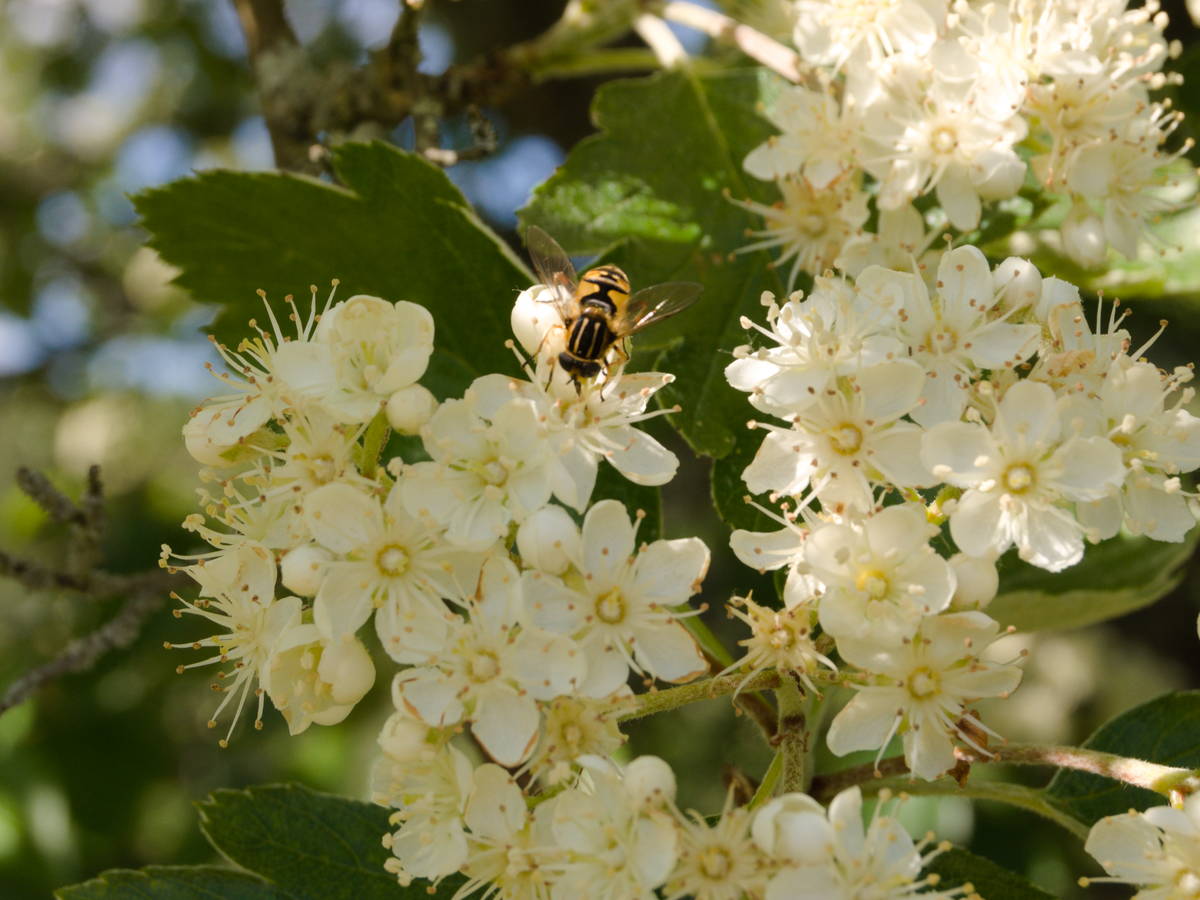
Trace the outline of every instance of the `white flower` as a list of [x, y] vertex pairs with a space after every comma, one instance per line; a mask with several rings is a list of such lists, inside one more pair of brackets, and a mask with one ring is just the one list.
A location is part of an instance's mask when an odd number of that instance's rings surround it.
[[[856, 786], [842, 791], [832, 801], [827, 812], [807, 795], [792, 793], [773, 799], [756, 814], [752, 832], [761, 850], [784, 866], [772, 877], [765, 896], [769, 900], [904, 900], [917, 896], [931, 900], [953, 900], [967, 897], [967, 888], [954, 888], [943, 891], [921, 891], [938, 883], [937, 876], [919, 877], [923, 868], [950, 845], [943, 843], [926, 852], [930, 837], [916, 844], [897, 819], [883, 813], [886, 803], [879, 804], [864, 829], [861, 790]], [[880, 796], [886, 801], [889, 795], [885, 790]]]
[[858, 290], [896, 297], [901, 310], [896, 334], [909, 347], [909, 355], [927, 372], [919, 404], [910, 415], [924, 427], [960, 418], [967, 401], [967, 387], [980, 370], [1012, 368], [1036, 351], [1040, 327], [1035, 324], [1011, 324], [992, 314], [1002, 295], [995, 285], [986, 259], [978, 249], [967, 244], [943, 255], [937, 269], [936, 298], [931, 298], [923, 280], [917, 275], [871, 267], [861, 273], [856, 282]]
[[516, 542], [523, 566], [556, 575], [562, 575], [571, 564], [571, 560], [579, 558], [579, 532], [570, 516], [562, 506], [548, 505], [535, 512], [523, 521], [517, 531]]
[[337, 482], [312, 491], [304, 501], [304, 515], [316, 541], [339, 556], [324, 566], [323, 578], [314, 603], [314, 621], [323, 634], [330, 637], [355, 633], [378, 607], [376, 626], [385, 649], [391, 652], [398, 635], [418, 614], [441, 616], [445, 611], [441, 599], [458, 600], [473, 593], [483, 556], [446, 545], [438, 530], [414, 518], [403, 508], [399, 485], [392, 488], [384, 504], [354, 487]]
[[665, 882], [675, 865], [678, 837], [673, 818], [665, 812], [647, 808], [635, 802], [621, 778], [610, 766], [596, 766], [588, 771], [590, 788], [575, 788], [565, 791], [554, 799], [552, 830], [558, 846], [569, 852], [566, 860], [559, 865], [561, 873], [554, 897], [562, 899], [587, 897], [591, 900], [653, 900], [655, 888]]
[[960, 79], [946, 77], [945, 72], [917, 54], [891, 56], [881, 74], [880, 88], [863, 112], [863, 119], [873, 127], [864, 135], [869, 146], [863, 150], [864, 168], [881, 181], [878, 201], [881, 209], [897, 208], [932, 190], [953, 226], [964, 231], [979, 226], [983, 198], [995, 200], [1011, 196], [1020, 188], [1026, 167], [1013, 148], [1025, 135], [1025, 120], [1011, 114], [996, 120], [972, 103], [971, 92]]
[[526, 809], [526, 801], [520, 789], [505, 770], [493, 764], [486, 764], [475, 770], [473, 788], [465, 811], [465, 820], [469, 828], [469, 855], [462, 868], [469, 880], [453, 894], [456, 900], [482, 890], [485, 897], [497, 896], [506, 900], [548, 900], [560, 851], [553, 846], [550, 823], [552, 808], [541, 804], [530, 816]]
[[[254, 685], [266, 680], [266, 669], [282, 636], [300, 624], [303, 606], [298, 598], [289, 596], [275, 601], [276, 566], [270, 551], [261, 545], [246, 542], [215, 568], [211, 562], [207, 568], [220, 570], [207, 573], [201, 584], [213, 596], [191, 602], [179, 598], [184, 608], [174, 610], [175, 616], [192, 615], [207, 620], [218, 628], [217, 633], [203, 639], [169, 646], [181, 649], [214, 648], [216, 654], [194, 663], [178, 666], [178, 673], [197, 666], [232, 664], [231, 670], [219, 672], [212, 688], [225, 695], [207, 724], [212, 729], [222, 711], [236, 698], [236, 706], [228, 732], [219, 743], [226, 746]], [[265, 693], [259, 691], [255, 725], [260, 728]]]
[[898, 420], [915, 407], [926, 379], [920, 366], [908, 360], [895, 360], [866, 368], [821, 391], [810, 405], [794, 416], [792, 429], [758, 423], [769, 431], [755, 457], [741, 475], [752, 493], [770, 492], [799, 498], [812, 491], [825, 507], [839, 513], [848, 508], [866, 512], [874, 506], [874, 485], [885, 484], [907, 487], [926, 486], [934, 481], [920, 462], [921, 428]]
[[446, 528], [447, 540], [470, 550], [485, 550], [507, 535], [511, 521], [520, 521], [549, 502], [551, 494], [549, 472], [552, 451], [534, 402], [516, 395], [486, 418], [477, 413], [470, 389], [465, 399], [445, 401], [422, 430], [423, 444], [433, 460], [405, 466], [398, 482], [405, 507], [413, 516], [430, 517]]
[[625, 684], [630, 668], [669, 682], [689, 681], [707, 670], [707, 664], [688, 631], [679, 621], [679, 610], [698, 589], [709, 565], [709, 549], [697, 538], [655, 541], [635, 552], [636, 529], [622, 503], [607, 499], [592, 506], [584, 520], [574, 570], [563, 579], [533, 570], [522, 575], [528, 614], [538, 626], [575, 637], [588, 659], [587, 681], [579, 687], [584, 696], [604, 697]]
[[376, 297], [357, 295], [335, 306], [322, 316], [313, 342], [288, 356], [280, 373], [306, 396], [320, 402], [331, 414], [343, 422], [367, 423], [380, 411], [395, 392], [413, 384], [423, 375], [433, 348], [434, 326], [431, 314], [423, 306], [403, 301], [393, 304]]
[[599, 699], [571, 696], [560, 696], [543, 706], [543, 719], [539, 742], [529, 765], [531, 771], [548, 785], [555, 785], [566, 781], [573, 774], [575, 765], [580, 758], [585, 756], [610, 757], [626, 739], [619, 729], [619, 716], [626, 708], [628, 699], [618, 694], [611, 698]]
[[[1073, 394], [1068, 415], [1078, 416], [1090, 430], [1105, 436], [1120, 449], [1128, 472], [1120, 493], [1103, 499], [1077, 505], [1079, 520], [1105, 538], [1115, 535], [1123, 523], [1133, 533], [1147, 535], [1157, 540], [1180, 541], [1195, 523], [1186, 494], [1181, 487], [1177, 474], [1200, 468], [1200, 420], [1183, 409], [1195, 393], [1191, 388], [1178, 389], [1193, 376], [1186, 367], [1170, 377], [1148, 362], [1136, 362], [1124, 354], [1115, 360], [1104, 382], [1098, 402]], [[1173, 403], [1166, 400], [1178, 390]]]
[[885, 645], [896, 644], [914, 634], [923, 617], [943, 611], [949, 604], [956, 584], [953, 572], [928, 542], [939, 530], [929, 524], [923, 511], [909, 506], [890, 506], [857, 523], [831, 524], [815, 529], [807, 542], [805, 556], [814, 576], [821, 581], [825, 589], [819, 604], [821, 626], [837, 639], [850, 638], [873, 640]]
[[517, 627], [523, 615], [519, 573], [509, 560], [495, 557], [483, 567], [478, 595], [467, 607], [471, 618], [421, 616], [399, 631], [388, 650], [400, 662], [421, 663], [396, 675], [395, 691], [405, 704], [430, 726], [446, 727], [468, 718], [472, 723], [472, 733], [493, 759], [506, 766], [516, 766], [529, 757], [537, 740], [539, 721], [538, 702], [574, 692], [584, 680], [585, 658], [569, 637], [526, 626]]
[[1052, 389], [1044, 384], [1023, 380], [1009, 388], [999, 403], [992, 428], [963, 422], [945, 422], [926, 432], [921, 457], [937, 477], [966, 491], [951, 512], [950, 527], [954, 540], [965, 553], [977, 556], [1000, 553], [1015, 543], [1022, 559], [1048, 571], [1061, 571], [1082, 559], [1084, 530], [1065, 503], [1100, 499], [1116, 491], [1126, 476], [1119, 449], [1105, 437], [1064, 437], [1060, 412]]
[[287, 721], [290, 735], [300, 734], [311, 724], [332, 725], [342, 721], [374, 683], [375, 671], [369, 654], [361, 642], [350, 634], [332, 640], [322, 637], [317, 628], [310, 624], [297, 624], [282, 634], [266, 667], [263, 685], [270, 699]]
[[859, 693], [837, 714], [827, 736], [829, 748], [839, 756], [857, 750], [883, 749], [897, 732], [902, 733], [905, 759], [914, 776], [932, 780], [954, 765], [953, 740], [956, 735], [982, 753], [960, 723], [963, 719], [978, 728], [985, 728], [965, 707], [968, 702], [986, 697], [1007, 696], [1020, 682], [1021, 672], [1017, 667], [982, 661], [979, 656], [996, 637], [999, 625], [980, 611], [933, 616], [924, 621], [915, 637], [896, 646], [848, 639], [838, 640], [838, 649], [846, 661], [875, 676], [864, 685], [855, 685]]
[[388, 821], [401, 827], [384, 837], [384, 845], [395, 855], [385, 863], [385, 868], [397, 877], [402, 885], [408, 885], [413, 877], [439, 879], [458, 871], [467, 860], [468, 848], [464, 818], [466, 804], [472, 785], [473, 767], [467, 758], [455, 747], [445, 746], [435, 753], [409, 760], [396, 773], [399, 777], [392, 794], [386, 798], [387, 805], [399, 808]]
[[771, 205], [750, 201], [734, 201], [738, 206], [765, 218], [764, 229], [749, 232], [756, 240], [734, 252], [744, 253], [777, 247], [782, 248], [779, 257], [771, 263], [772, 267], [781, 267], [792, 261], [787, 278], [788, 291], [792, 289], [801, 271], [817, 276], [833, 265], [850, 239], [859, 232], [869, 216], [867, 195], [862, 190], [860, 177], [845, 173], [823, 186], [812, 184], [803, 175], [777, 181], [782, 200]]
[[812, 679], [821, 665], [836, 673], [836, 665], [826, 656], [817, 650], [813, 638], [816, 611], [812, 604], [799, 604], [779, 611], [759, 604], [748, 598], [735, 597], [727, 607], [729, 613], [749, 626], [752, 632], [751, 636], [738, 642], [739, 646], [746, 647], [746, 654], [724, 671], [748, 669], [743, 685], [760, 672], [772, 670], [795, 673], [813, 694], [819, 693]]
[[533, 371], [529, 382], [498, 375], [479, 378], [472, 386], [482, 416], [507, 404], [516, 395], [534, 401], [538, 420], [550, 448], [549, 483], [555, 497], [578, 511], [586, 509], [597, 477], [599, 460], [604, 458], [625, 477], [636, 484], [655, 486], [671, 481], [679, 464], [676, 456], [648, 434], [632, 426], [678, 408], [645, 411], [653, 395], [675, 379], [671, 374], [644, 372], [625, 374], [611, 368], [604, 379], [591, 379], [578, 392], [568, 379], [552, 378], [548, 384]]
[[308, 346], [317, 323], [316, 288], [312, 290], [312, 305], [307, 317], [302, 318], [291, 296], [286, 297], [297, 331], [296, 339], [285, 336], [264, 293], [260, 291], [272, 328], [268, 334], [251, 321], [251, 327], [257, 331], [257, 338], [244, 340], [234, 352], [213, 340], [218, 351], [233, 374], [219, 373], [210, 365], [208, 369], [234, 392], [208, 400], [193, 412], [183, 430], [186, 448], [196, 460], [204, 465], [221, 466], [230, 464], [225, 454], [298, 399], [298, 394], [279, 369], [287, 367], [286, 360], [302, 348]]
[[745, 896], [760, 897], [768, 876], [767, 862], [750, 836], [751, 812], [747, 807], [733, 807], [731, 792], [719, 818], [710, 826], [702, 816], [692, 810], [690, 819], [680, 821], [678, 856], [675, 867], [664, 888], [666, 900], [741, 900]]
[[1086, 851], [1098, 860], [1111, 877], [1081, 879], [1081, 885], [1114, 882], [1141, 888], [1133, 900], [1191, 900], [1200, 894], [1200, 795], [1191, 795], [1185, 800], [1182, 809], [1165, 806], [1103, 818], [1093, 825], [1085, 845]]
[[805, 60], [818, 65], [850, 69], [855, 63], [867, 67], [890, 53], [909, 52], [920, 55], [931, 48], [946, 17], [946, 0], [811, 0], [797, 0], [794, 40]]
[[852, 105], [842, 106], [829, 89], [818, 91], [802, 86], [788, 86], [783, 88], [764, 114], [782, 132], [750, 151], [742, 166], [753, 177], [764, 180], [777, 180], [799, 175], [814, 191], [823, 191], [842, 174], [855, 167], [855, 151], [860, 123]]
[[903, 345], [896, 338], [882, 333], [892, 317], [887, 309], [852, 288], [840, 279], [819, 278], [807, 300], [799, 293], [792, 294], [781, 307], [771, 293], [764, 291], [761, 300], [766, 309], [767, 327], [761, 326], [746, 317], [741, 320], [742, 327], [756, 330], [774, 344], [755, 349], [746, 344], [734, 350], [735, 360], [726, 367], [724, 375], [734, 389], [750, 393], [749, 401], [756, 409], [786, 419], [808, 407], [838, 375], [849, 375], [903, 353]]

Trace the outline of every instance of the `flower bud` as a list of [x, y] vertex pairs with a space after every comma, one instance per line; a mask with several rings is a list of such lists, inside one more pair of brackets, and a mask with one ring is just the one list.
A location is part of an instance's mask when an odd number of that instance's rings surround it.
[[386, 405], [386, 416], [391, 428], [399, 433], [408, 435], [417, 434], [422, 426], [428, 421], [437, 407], [437, 400], [429, 390], [418, 384], [412, 384], [393, 393], [389, 398]]
[[665, 761], [656, 756], [646, 755], [634, 759], [624, 768], [624, 782], [631, 796], [639, 807], [658, 807], [664, 804], [674, 804], [676, 793], [676, 781], [673, 771]]
[[375, 669], [371, 658], [363, 643], [351, 635], [345, 635], [326, 646], [320, 660], [318, 673], [321, 680], [329, 685], [333, 700], [340, 704], [353, 705], [366, 694], [375, 681]]
[[[511, 326], [515, 337], [527, 354], [533, 356], [541, 353], [542, 357], [556, 356], [565, 346], [565, 337], [560, 316], [548, 288], [538, 285], [524, 291], [518, 296], [511, 313]], [[552, 329], [556, 329], [557, 338], [546, 336]]]
[[1000, 309], [1004, 312], [1023, 309], [1037, 302], [1041, 296], [1042, 288], [1042, 278], [1036, 267], [1028, 260], [1017, 257], [1008, 257], [993, 271], [993, 282], [997, 291], [1001, 293]]
[[820, 862], [831, 831], [825, 816], [825, 810], [815, 800], [802, 793], [788, 793], [774, 799], [761, 808], [753, 820], [751, 832], [755, 842], [768, 856], [801, 864], [815, 864]]
[[314, 543], [296, 547], [284, 555], [280, 563], [280, 572], [281, 582], [286, 589], [299, 596], [308, 597], [314, 596], [319, 588], [323, 577], [323, 565], [333, 557], [330, 552]]
[[398, 760], [411, 760], [428, 756], [433, 747], [427, 740], [430, 730], [428, 726], [405, 711], [398, 711], [388, 718], [376, 740], [384, 753]]
[[956, 611], [980, 610], [986, 607], [996, 595], [998, 588], [998, 574], [994, 559], [983, 557], [973, 557], [957, 552], [948, 562], [956, 577], [956, 589], [949, 608]]
[[565, 509], [556, 505], [548, 505], [534, 512], [520, 525], [517, 535], [517, 545], [524, 564], [554, 575], [561, 575], [578, 555], [579, 533], [577, 527]]

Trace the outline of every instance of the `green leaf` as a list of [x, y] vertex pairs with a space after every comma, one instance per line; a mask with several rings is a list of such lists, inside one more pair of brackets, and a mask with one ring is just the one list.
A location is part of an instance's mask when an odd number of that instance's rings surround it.
[[1080, 627], [1113, 618], [1147, 606], [1173, 590], [1183, 577], [1182, 567], [1194, 551], [1198, 532], [1194, 530], [1182, 543], [1159, 542], [1143, 537], [1119, 537], [1088, 547], [1083, 562], [1060, 573], [1049, 573], [1009, 557], [1002, 561], [1000, 594], [988, 607], [987, 612], [1005, 626], [1011, 625], [1023, 631]]
[[219, 790], [199, 805], [202, 830], [214, 846], [232, 862], [270, 879], [298, 900], [392, 900], [405, 897], [427, 897], [424, 883], [403, 890], [383, 866], [390, 853], [381, 845], [382, 836], [390, 831], [387, 808], [313, 791], [300, 785], [272, 785], [240, 790]]
[[104, 872], [96, 878], [83, 883], [58, 889], [54, 894], [59, 900], [163, 900], [291, 900], [291, 896], [275, 886], [252, 874], [214, 866], [151, 866], [138, 871], [117, 869]]
[[731, 256], [732, 251], [747, 243], [746, 229], [762, 227], [759, 219], [731, 202], [728, 195], [770, 202], [776, 198], [774, 187], [745, 178], [741, 159], [774, 131], [755, 109], [778, 88], [778, 79], [757, 69], [747, 69], [702, 76], [683, 71], [665, 72], [646, 79], [611, 81], [598, 90], [592, 115], [601, 132], [577, 144], [560, 170], [539, 189], [521, 215], [524, 224], [537, 223], [555, 236], [569, 252], [580, 254], [614, 248], [608, 258], [625, 268], [637, 287], [673, 279], [701, 282], [706, 290], [695, 307], [636, 338], [639, 347], [666, 346], [677, 336], [686, 339], [662, 353], [655, 367], [676, 374], [676, 383], [662, 392], [664, 404], [679, 402], [684, 410], [671, 420], [696, 451], [719, 458], [729, 454], [752, 411], [744, 397], [728, 386], [723, 375], [733, 348], [748, 341], [738, 321], [744, 315], [761, 318], [760, 293], [783, 289], [764, 252]]
[[1053, 895], [1038, 888], [1023, 878], [987, 859], [958, 848], [954, 848], [936, 857], [926, 870], [926, 874], [937, 874], [941, 878], [937, 886], [939, 891], [971, 883], [977, 894], [988, 900], [1053, 900]]
[[[1187, 768], [1200, 768], [1200, 690], [1166, 694], [1120, 715], [1101, 727], [1084, 743], [1084, 747], [1166, 765]], [[1054, 804], [1088, 825], [1106, 816], [1123, 813], [1131, 808], [1142, 809], [1166, 804], [1166, 798], [1157, 793], [1093, 774], [1064, 769], [1057, 772], [1045, 790]]]
[[307, 309], [309, 285], [327, 286], [334, 277], [341, 280], [336, 296], [344, 298], [360, 293], [420, 303], [430, 309], [436, 321], [436, 350], [425, 382], [440, 398], [460, 394], [473, 378], [486, 373], [514, 371], [514, 359], [503, 343], [510, 336], [509, 315], [515, 292], [531, 283], [533, 278], [507, 246], [478, 220], [461, 194], [439, 168], [382, 142], [343, 145], [333, 151], [333, 169], [344, 187], [293, 174], [209, 171], [139, 194], [134, 201], [152, 245], [166, 261], [182, 269], [176, 281], [200, 301], [223, 305], [213, 332], [232, 347], [249, 333], [248, 318], [266, 319], [255, 289], [265, 288], [278, 314], [285, 294], [295, 294]]
[[[721, 519], [732, 529], [743, 529], [755, 531], [778, 531], [781, 525], [745, 501], [749, 493], [741, 474], [753, 459], [765, 436], [764, 432], [743, 428], [734, 434], [733, 448], [729, 453], [713, 462], [711, 477], [711, 489], [714, 505]], [[761, 496], [758, 501], [769, 508], [770, 504]]]

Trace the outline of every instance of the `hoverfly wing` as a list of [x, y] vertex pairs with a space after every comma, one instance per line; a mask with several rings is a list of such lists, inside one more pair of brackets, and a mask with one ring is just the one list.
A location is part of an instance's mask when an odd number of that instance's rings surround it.
[[630, 298], [617, 324], [617, 333], [624, 336], [633, 334], [655, 323], [670, 317], [684, 310], [696, 301], [704, 288], [696, 282], [668, 282], [641, 289]]
[[578, 280], [575, 269], [568, 256], [561, 246], [546, 232], [535, 225], [530, 225], [525, 233], [526, 243], [538, 277], [540, 281], [554, 292], [554, 300], [565, 321], [568, 317], [571, 299]]

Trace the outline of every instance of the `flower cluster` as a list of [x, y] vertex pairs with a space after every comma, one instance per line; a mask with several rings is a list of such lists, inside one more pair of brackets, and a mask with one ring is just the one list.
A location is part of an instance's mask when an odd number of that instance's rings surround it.
[[[979, 226], [984, 208], [1014, 198], [1026, 184], [1065, 206], [1061, 249], [1082, 266], [1099, 266], [1111, 246], [1130, 258], [1154, 218], [1172, 205], [1162, 189], [1172, 182], [1168, 166], [1191, 145], [1170, 151], [1165, 146], [1183, 116], [1151, 92], [1179, 79], [1160, 70], [1179, 48], [1163, 38], [1168, 19], [1155, 0], [1129, 10], [1125, 0], [1006, 0], [996, 3], [968, 0], [795, 0], [794, 44], [812, 69], [809, 83], [785, 89], [766, 115], [781, 132], [753, 150], [743, 162], [749, 175], [778, 183], [782, 201], [775, 205], [742, 204], [767, 220], [760, 241], [748, 248], [783, 247], [779, 264], [790, 264], [789, 290], [801, 270], [817, 276], [833, 265], [854, 276], [870, 264], [899, 265], [925, 252], [932, 238], [914, 203], [931, 194], [942, 214], [933, 221], [967, 233]], [[878, 228], [866, 232], [871, 200], [878, 211]]]
[[977, 898], [970, 884], [937, 891], [938, 877], [921, 873], [948, 845], [932, 845], [931, 835], [915, 842], [881, 802], [864, 825], [860, 789], [843, 790], [826, 809], [804, 793], [785, 793], [755, 811], [728, 805], [712, 823], [697, 814], [683, 815], [675, 803], [675, 777], [666, 763], [654, 756], [639, 756], [622, 769], [598, 757], [583, 757], [580, 777], [558, 792], [533, 798], [532, 807], [509, 771], [488, 762], [475, 768], [457, 749], [441, 750], [446, 733], [430, 732], [398, 712], [380, 739], [385, 754], [375, 770], [376, 801], [404, 805], [385, 841], [396, 855], [388, 865], [405, 883], [414, 876], [437, 879], [460, 870], [468, 879], [454, 896], [459, 899], [480, 891], [499, 897], [534, 900], [581, 897], [616, 900], [662, 896], [671, 900], [769, 900], [782, 897], [899, 900], [916, 895], [937, 900]]
[[[899, 734], [910, 770], [931, 779], [953, 765], [956, 739], [985, 754], [988, 731], [968, 704], [977, 699], [1007, 695], [1019, 683], [1020, 670], [984, 656], [1000, 627], [982, 610], [997, 592], [996, 558], [1010, 548], [1031, 564], [1056, 573], [1081, 561], [1085, 544], [1126, 531], [1165, 541], [1181, 541], [1196, 520], [1193, 497], [1181, 486], [1180, 475], [1200, 467], [1200, 421], [1183, 408], [1193, 397], [1190, 367], [1164, 373], [1135, 351], [1118, 315], [1090, 324], [1074, 286], [1042, 275], [1026, 260], [1008, 259], [992, 270], [981, 251], [966, 245], [944, 253], [935, 273], [868, 267], [854, 280], [819, 277], [810, 296], [794, 294], [781, 304], [765, 294], [766, 324], [742, 321], [764, 341], [739, 348], [725, 375], [768, 420], [750, 423], [766, 435], [743, 477], [750, 492], [769, 495], [780, 531], [734, 533], [731, 546], [744, 563], [761, 570], [787, 568], [784, 611], [767, 610], [750, 601], [737, 613], [754, 631], [741, 666], [754, 670], [777, 666], [808, 675], [832, 662], [816, 651], [814, 624], [831, 638], [858, 693], [833, 721], [827, 740], [834, 753], [883, 748]], [[958, 552], [946, 558], [938, 552], [943, 522]]]

